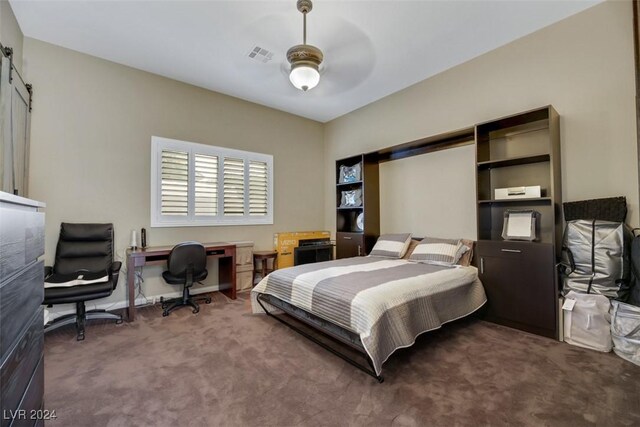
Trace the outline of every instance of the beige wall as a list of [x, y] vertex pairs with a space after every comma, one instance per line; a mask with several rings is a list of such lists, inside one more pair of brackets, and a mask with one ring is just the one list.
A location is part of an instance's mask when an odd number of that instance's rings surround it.
[[[604, 3], [458, 66], [328, 123], [325, 127], [325, 228], [335, 230], [335, 159], [465, 127], [484, 121], [551, 104], [561, 115], [562, 169], [563, 197], [565, 201], [621, 195], [626, 196], [630, 208], [629, 223], [637, 227], [639, 219], [634, 86], [632, 13], [631, 1]], [[421, 209], [423, 214], [410, 216], [401, 209], [382, 209], [381, 232], [413, 230], [435, 236], [458, 235], [475, 228], [475, 212], [470, 208], [466, 216], [453, 218], [449, 221], [424, 222], [426, 217], [450, 210], [451, 204], [440, 202], [447, 196], [456, 197], [452, 189], [465, 185], [473, 171], [473, 164], [458, 166], [472, 169], [463, 173], [451, 169], [449, 161], [461, 153], [445, 151], [416, 157], [413, 163], [424, 161], [425, 175], [415, 182], [396, 182], [399, 191], [407, 192], [409, 187], [423, 204], [412, 209]], [[439, 187], [425, 181], [441, 175]], [[389, 203], [385, 196], [392, 193], [388, 188], [382, 194], [381, 204]], [[381, 175], [383, 189], [389, 185]], [[450, 178], [460, 181], [452, 184]]]
[[382, 202], [380, 206], [380, 222], [381, 232], [412, 232], [416, 237], [435, 236], [446, 238], [461, 238], [476, 239], [477, 233], [475, 219], [476, 192], [475, 183], [475, 145], [471, 144], [464, 146], [380, 164], [380, 197]]
[[[114, 222], [118, 255], [122, 258], [131, 231], [147, 227], [149, 245], [171, 244], [187, 240], [211, 241], [254, 240], [257, 249], [272, 249], [273, 232], [321, 229], [323, 225], [323, 181], [317, 177], [324, 177], [322, 127], [319, 123], [120, 65], [26, 37], [24, 44], [24, 62], [27, 78], [34, 86], [34, 105], [32, 115], [30, 197], [46, 203], [46, 262], [52, 262], [61, 222]], [[153, 135], [274, 155], [274, 226], [150, 228], [150, 146]], [[159, 279], [160, 267], [145, 270], [144, 291], [148, 296], [174, 290]], [[110, 301], [124, 300], [124, 288], [121, 284]], [[207, 282], [216, 283], [213, 275]]]
[[0, 0], [0, 41], [3, 46], [13, 48], [14, 52], [14, 63], [17, 69], [22, 73], [23, 49], [23, 43], [24, 37], [13, 12], [12, 8], [7, 0]]

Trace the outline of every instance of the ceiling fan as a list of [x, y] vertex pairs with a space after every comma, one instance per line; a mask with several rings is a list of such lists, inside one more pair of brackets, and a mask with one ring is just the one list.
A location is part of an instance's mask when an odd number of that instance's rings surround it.
[[[297, 25], [292, 25], [290, 3], [277, 2], [277, 11], [271, 8], [267, 14], [262, 14], [248, 25], [241, 28], [238, 37], [250, 40], [258, 40], [249, 56], [254, 59], [258, 56], [264, 59], [257, 62], [262, 65], [247, 67], [245, 62], [238, 62], [238, 70], [246, 75], [247, 80], [255, 82], [256, 88], [275, 88], [290, 97], [299, 96], [304, 93], [306, 98], [342, 95], [361, 84], [372, 72], [376, 57], [371, 38], [356, 23], [346, 19], [341, 11], [344, 7], [341, 2], [313, 2], [309, 0], [297, 0], [296, 5], [299, 12], [303, 14], [303, 34], [302, 43], [292, 46], [299, 32]], [[321, 23], [321, 29], [313, 28], [313, 45], [307, 43], [306, 15], [314, 8], [314, 24]], [[268, 57], [253, 53], [264, 49]], [[238, 57], [239, 61], [244, 61], [244, 57]]]
[[304, 91], [314, 88], [319, 83], [320, 79], [319, 67], [323, 60], [323, 54], [320, 49], [312, 45], [306, 44], [306, 16], [313, 9], [312, 0], [297, 0], [297, 8], [303, 15], [303, 43], [292, 47], [286, 52], [287, 59], [291, 65], [291, 69], [289, 77], [292, 84], [297, 88]]

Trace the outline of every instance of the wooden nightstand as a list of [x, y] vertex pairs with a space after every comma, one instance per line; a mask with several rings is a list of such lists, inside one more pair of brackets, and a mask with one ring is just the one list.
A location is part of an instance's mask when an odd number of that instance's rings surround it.
[[[277, 269], [277, 259], [278, 253], [274, 250], [270, 251], [253, 251], [253, 257], [254, 267], [252, 284], [255, 285], [256, 283], [256, 273], [260, 274], [261, 278], [263, 278], [268, 274]], [[268, 268], [269, 260], [271, 260], [271, 268]], [[257, 262], [259, 262], [259, 266], [255, 267]]]

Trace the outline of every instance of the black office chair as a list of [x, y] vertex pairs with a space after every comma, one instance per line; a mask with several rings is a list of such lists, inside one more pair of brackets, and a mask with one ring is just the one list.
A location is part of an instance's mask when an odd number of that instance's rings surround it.
[[175, 246], [170, 253], [167, 262], [168, 271], [163, 272], [162, 276], [167, 283], [174, 285], [183, 285], [183, 294], [181, 298], [168, 300], [160, 299], [163, 310], [163, 316], [167, 316], [174, 310], [183, 306], [192, 306], [194, 314], [199, 312], [199, 306], [195, 301], [203, 301], [207, 304], [211, 303], [211, 298], [208, 296], [195, 298], [190, 295], [189, 288], [196, 282], [203, 280], [207, 277], [208, 273], [206, 269], [206, 252], [204, 246], [197, 242], [184, 242]]
[[[110, 319], [122, 324], [122, 316], [99, 310], [86, 311], [85, 302], [110, 296], [117, 285], [121, 262], [113, 260], [113, 224], [82, 224], [62, 223], [53, 267], [45, 266], [45, 287], [43, 304], [50, 307], [57, 304], [76, 303], [76, 313], [58, 317], [46, 325], [44, 331], [47, 332], [75, 322], [78, 341], [85, 339], [85, 324], [86, 320], [103, 319]], [[69, 283], [76, 283], [77, 279], [94, 282], [89, 284], [77, 284], [70, 286]]]

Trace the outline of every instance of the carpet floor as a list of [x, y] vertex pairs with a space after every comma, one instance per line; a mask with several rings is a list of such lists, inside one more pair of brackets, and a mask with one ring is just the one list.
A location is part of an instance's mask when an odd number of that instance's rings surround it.
[[45, 336], [45, 409], [56, 411], [57, 419], [47, 422], [47, 426], [254, 426], [333, 425], [406, 426], [420, 425], [443, 426], [640, 425], [640, 368], [612, 354], [601, 354], [475, 319], [464, 319], [427, 334], [423, 334], [411, 348], [399, 350], [384, 364], [382, 384], [267, 316], [251, 314], [247, 293], [234, 302], [216, 293], [212, 305], [202, 305], [199, 315], [184, 307], [163, 319], [159, 307], [142, 308], [135, 323], [116, 325], [112, 323], [88, 324], [85, 342], [75, 342], [74, 328], [62, 328]]

